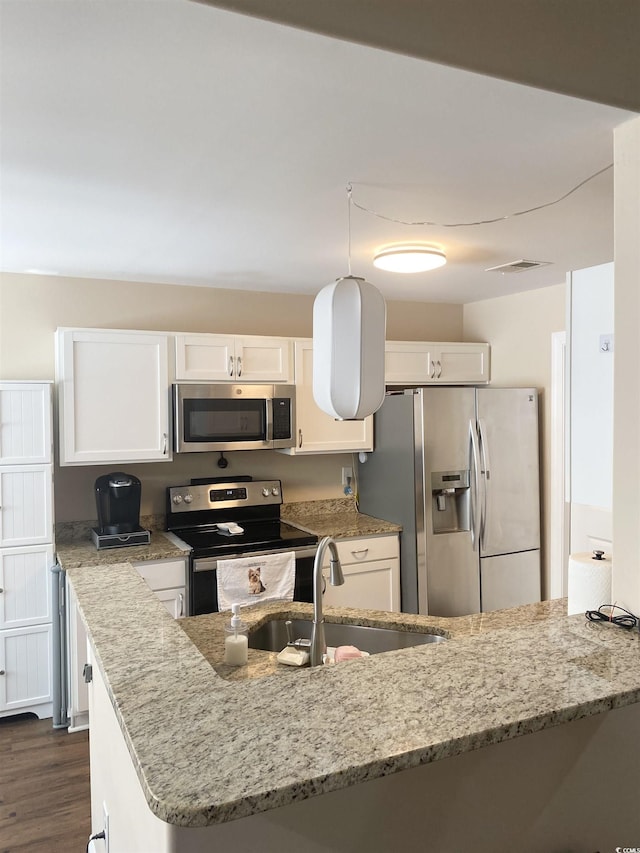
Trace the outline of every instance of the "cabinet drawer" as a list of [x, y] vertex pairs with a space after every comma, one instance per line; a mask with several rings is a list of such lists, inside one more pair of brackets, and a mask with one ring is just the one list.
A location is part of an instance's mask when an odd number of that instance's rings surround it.
[[[338, 540], [337, 544], [339, 556], [342, 564], [346, 566], [350, 564], [367, 562], [375, 560], [398, 557], [399, 552], [398, 535], [383, 536]], [[327, 566], [329, 559], [329, 551], [327, 551], [326, 562]]]
[[174, 587], [184, 587], [186, 580], [186, 568], [184, 560], [179, 559], [163, 561], [138, 563], [133, 566], [152, 590], [168, 589]]

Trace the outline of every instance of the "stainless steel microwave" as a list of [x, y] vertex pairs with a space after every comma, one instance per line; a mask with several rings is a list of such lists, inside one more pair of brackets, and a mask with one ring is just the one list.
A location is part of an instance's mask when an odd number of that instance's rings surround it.
[[197, 452], [287, 448], [295, 446], [295, 385], [253, 385], [220, 383], [202, 384], [177, 383], [173, 385], [174, 421], [174, 448], [176, 452]]

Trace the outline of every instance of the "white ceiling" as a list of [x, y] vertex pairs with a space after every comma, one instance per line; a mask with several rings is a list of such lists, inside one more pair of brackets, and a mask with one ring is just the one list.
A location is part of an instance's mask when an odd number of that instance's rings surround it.
[[[347, 271], [347, 183], [353, 183], [353, 201], [395, 219], [458, 223], [499, 217], [552, 201], [613, 160], [613, 129], [634, 113], [272, 23], [183, 0], [48, 1], [0, 0], [1, 33], [0, 266], [3, 270], [311, 294]], [[468, 302], [564, 282], [566, 271], [613, 260], [612, 178], [611, 168], [556, 205], [490, 225], [450, 228], [399, 225], [351, 207], [352, 271], [377, 285], [387, 299]], [[444, 246], [450, 263], [431, 273], [401, 276], [376, 270], [370, 262], [375, 249], [390, 242], [432, 242]], [[514, 275], [484, 272], [485, 268], [523, 258], [551, 262], [550, 266]]]

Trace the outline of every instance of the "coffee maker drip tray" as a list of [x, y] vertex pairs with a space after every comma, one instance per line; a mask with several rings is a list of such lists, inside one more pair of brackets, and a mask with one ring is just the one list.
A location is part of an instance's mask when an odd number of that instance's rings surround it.
[[111, 548], [126, 547], [149, 544], [151, 535], [149, 530], [140, 527], [130, 532], [121, 534], [109, 533], [101, 533], [98, 528], [91, 528], [91, 537], [97, 549], [99, 550]]

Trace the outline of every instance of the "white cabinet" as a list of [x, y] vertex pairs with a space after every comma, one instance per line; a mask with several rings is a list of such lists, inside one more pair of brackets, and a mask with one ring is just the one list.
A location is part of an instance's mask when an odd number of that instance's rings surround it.
[[176, 381], [224, 381], [271, 382], [285, 384], [293, 382], [292, 340], [285, 338], [276, 338], [256, 336], [241, 336], [206, 334], [192, 334], [175, 336], [176, 356]]
[[51, 656], [52, 630], [51, 624], [0, 631], [0, 717], [18, 713], [33, 712], [42, 718], [51, 716], [52, 688]]
[[52, 504], [53, 499], [52, 480], [52, 465], [21, 465], [0, 467], [0, 547], [11, 547], [29, 544], [43, 544], [52, 542], [53, 537]]
[[334, 587], [329, 582], [329, 551], [326, 552], [323, 573], [327, 581], [324, 597], [324, 604], [356, 608], [374, 609], [386, 611], [400, 611], [400, 585], [399, 538], [397, 534], [353, 539], [343, 539], [336, 542], [345, 580], [344, 585]]
[[86, 629], [81, 617], [75, 594], [71, 585], [66, 583], [67, 603], [66, 613], [67, 617], [67, 662], [68, 682], [67, 709], [69, 720], [68, 732], [89, 728], [88, 696], [88, 686], [84, 676], [84, 666], [88, 662]]
[[58, 385], [60, 465], [82, 465], [100, 463], [122, 463], [170, 460], [170, 387], [168, 335], [157, 333], [98, 330], [59, 329], [56, 336], [57, 354], [56, 374]]
[[400, 384], [478, 384], [487, 383], [490, 378], [490, 345], [485, 343], [400, 342], [396, 341], [388, 341], [385, 346], [385, 381], [387, 385]]
[[186, 558], [174, 558], [165, 560], [141, 562], [133, 564], [137, 571], [155, 593], [157, 598], [162, 602], [168, 611], [175, 619], [188, 615], [187, 576], [187, 567]]
[[51, 382], [34, 383], [4, 382], [0, 384], [0, 613], [0, 717], [31, 711], [41, 717], [50, 717], [52, 713], [52, 606], [51, 601], [53, 553], [53, 514]]
[[52, 445], [50, 399], [49, 394], [43, 393], [43, 384], [34, 382], [26, 383], [12, 382], [0, 384], [0, 465], [10, 465], [51, 463]]
[[316, 405], [313, 395], [313, 343], [311, 339], [295, 340], [295, 369], [297, 438], [295, 447], [279, 451], [291, 455], [369, 451], [373, 450], [373, 415], [359, 421], [339, 421], [324, 412]]

